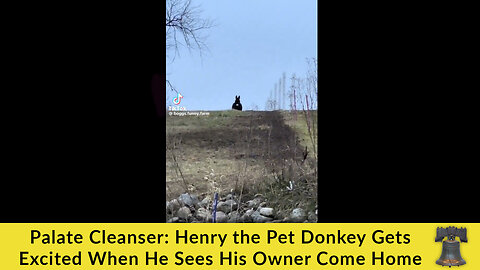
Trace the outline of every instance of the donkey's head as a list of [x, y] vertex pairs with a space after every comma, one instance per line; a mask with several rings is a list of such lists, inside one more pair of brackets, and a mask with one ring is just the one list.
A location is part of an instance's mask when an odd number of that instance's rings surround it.
[[235, 103], [238, 103], [236, 104], [240, 103], [240, 96], [236, 96], [235, 99]]

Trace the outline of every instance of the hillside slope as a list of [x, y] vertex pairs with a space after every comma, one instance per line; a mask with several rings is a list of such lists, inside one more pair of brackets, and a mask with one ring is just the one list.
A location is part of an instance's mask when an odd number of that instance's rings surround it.
[[[167, 165], [167, 201], [173, 200], [185, 192], [195, 196], [200, 200], [210, 203], [214, 193], [218, 192], [221, 199], [226, 197], [233, 198], [239, 203], [239, 215], [249, 209], [243, 203], [258, 197], [275, 210], [275, 218], [280, 219], [286, 217], [294, 208], [302, 207], [311, 212], [316, 208], [316, 161], [312, 154], [305, 156], [305, 145], [300, 144], [300, 140], [294, 129], [284, 123], [284, 115], [277, 111], [219, 111], [210, 112], [208, 116], [167, 116], [167, 147], [166, 151]], [[207, 203], [206, 208], [212, 207]]]

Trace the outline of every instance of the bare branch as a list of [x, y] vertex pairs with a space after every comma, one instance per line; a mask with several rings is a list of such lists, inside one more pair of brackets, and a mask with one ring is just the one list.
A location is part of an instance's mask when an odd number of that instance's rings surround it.
[[167, 83], [171, 91], [173, 91], [177, 93], [178, 95], [178, 92], [175, 88], [171, 83], [169, 80], [166, 80]]
[[190, 51], [193, 49], [198, 49], [201, 55], [203, 50], [208, 49], [205, 42], [206, 36], [203, 31], [212, 27], [213, 27], [213, 23], [208, 19], [204, 19], [200, 17], [201, 11], [198, 6], [191, 6], [191, 0], [166, 0], [166, 40], [167, 50], [174, 48], [174, 57], [179, 54], [179, 47], [184, 46]]

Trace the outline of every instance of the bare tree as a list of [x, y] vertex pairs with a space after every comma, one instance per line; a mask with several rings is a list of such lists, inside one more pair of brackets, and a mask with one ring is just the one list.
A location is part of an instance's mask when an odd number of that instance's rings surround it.
[[318, 63], [316, 58], [313, 57], [309, 59], [308, 58], [306, 59], [308, 67], [307, 75], [306, 80], [307, 80], [306, 91], [309, 96], [312, 105], [312, 109], [317, 109], [318, 103], [317, 105], [318, 91], [318, 71], [317, 69]]
[[318, 140], [316, 127], [317, 125], [317, 113], [315, 112], [318, 108], [317, 100], [318, 94], [318, 82], [317, 59], [315, 58], [307, 59], [308, 70], [305, 77], [297, 77], [294, 73], [291, 78], [291, 79], [290, 106], [293, 111], [295, 121], [297, 118], [297, 110], [303, 112], [304, 118], [306, 122], [308, 133], [313, 151], [314, 158], [317, 159], [317, 146]]
[[[294, 73], [291, 78], [291, 90], [289, 94], [290, 100], [290, 106], [291, 110], [295, 111], [298, 109], [304, 110], [307, 102], [309, 102], [309, 109], [316, 110], [318, 106], [317, 102], [318, 94], [318, 78], [317, 63], [318, 63], [316, 58], [307, 58], [306, 60], [308, 67], [307, 73], [305, 77], [297, 77]], [[308, 96], [308, 101], [305, 100], [305, 96]]]
[[[185, 46], [190, 51], [197, 48], [201, 55], [204, 50], [208, 49], [205, 42], [206, 38], [204, 31], [209, 28], [213, 27], [213, 23], [208, 19], [201, 18], [201, 11], [198, 6], [191, 6], [191, 0], [166, 0], [166, 42], [167, 52], [172, 49], [175, 50], [171, 61], [174, 62], [175, 56], [179, 55], [179, 46]], [[171, 91], [178, 92], [169, 80], [167, 78], [166, 82]]]
[[201, 55], [204, 49], [208, 49], [205, 42], [206, 36], [204, 30], [211, 28], [213, 24], [210, 20], [201, 18], [201, 11], [198, 6], [192, 6], [191, 0], [166, 0], [166, 44], [167, 50], [174, 49], [174, 54], [173, 58], [177, 55], [179, 55], [179, 46], [184, 46], [190, 50], [194, 49], [198, 49]]

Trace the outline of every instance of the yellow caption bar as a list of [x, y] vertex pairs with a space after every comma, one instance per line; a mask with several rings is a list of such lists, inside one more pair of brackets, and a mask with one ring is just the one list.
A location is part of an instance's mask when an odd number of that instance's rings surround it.
[[438, 227], [454, 226], [467, 229], [467, 242], [460, 241], [459, 253], [466, 263], [460, 266], [460, 270], [480, 269], [480, 224], [474, 223], [453, 224], [413, 223], [395, 224], [391, 223], [305, 224], [146, 224], [116, 223], [108, 224], [82, 223], [68, 224], [64, 223], [48, 224], [42, 223], [38, 224], [13, 223], [0, 225], [0, 269], [76, 269], [80, 270], [119, 269], [265, 269], [442, 269], [436, 262], [442, 254], [443, 242], [435, 242]]

